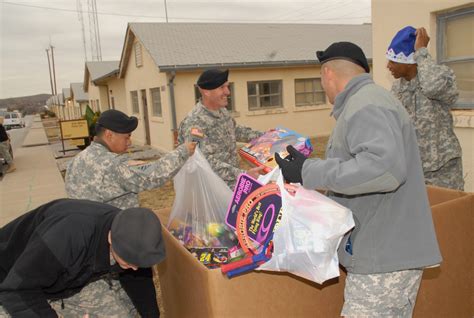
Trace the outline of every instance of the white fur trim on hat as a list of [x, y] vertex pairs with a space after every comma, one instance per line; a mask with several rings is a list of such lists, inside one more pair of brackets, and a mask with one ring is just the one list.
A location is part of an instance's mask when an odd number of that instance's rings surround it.
[[386, 53], [386, 58], [390, 60], [398, 63], [407, 64], [416, 64], [415, 60], [414, 59], [414, 53], [416, 52], [413, 52], [407, 56], [402, 52], [399, 52], [397, 55], [391, 47]]

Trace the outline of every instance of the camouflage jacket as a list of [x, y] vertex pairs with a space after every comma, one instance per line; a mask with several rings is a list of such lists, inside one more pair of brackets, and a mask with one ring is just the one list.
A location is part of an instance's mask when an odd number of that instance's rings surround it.
[[228, 185], [232, 190], [235, 184], [237, 176], [245, 170], [239, 169], [239, 161], [237, 153], [236, 141], [243, 142], [247, 142], [254, 138], [261, 136], [263, 133], [244, 126], [237, 125], [236, 122], [225, 108], [215, 111], [208, 110], [201, 102], [198, 102], [191, 112], [184, 118], [179, 127], [178, 142], [182, 143], [189, 140], [191, 128], [198, 128], [204, 135], [199, 145], [200, 149], [210, 164], [213, 169]]
[[146, 173], [135, 168], [130, 167], [127, 163], [130, 158], [125, 154], [121, 155], [111, 152], [103, 145], [94, 141], [91, 145], [79, 154], [69, 163], [65, 179], [66, 192], [70, 198], [85, 199], [107, 203], [122, 209], [139, 206], [138, 197], [138, 192], [151, 189], [161, 186], [169, 180], [178, 172], [189, 156], [185, 144], [152, 163], [152, 169], [147, 169], [151, 173]]
[[409, 81], [402, 78], [394, 82], [391, 90], [399, 99], [407, 110], [415, 126], [424, 172], [435, 171], [442, 167], [451, 159], [461, 157], [461, 148], [453, 129], [453, 120], [450, 109], [458, 97], [458, 92], [454, 72], [445, 65], [438, 65], [433, 61], [426, 48], [421, 48], [415, 52], [414, 58], [417, 63], [418, 72], [416, 77]]

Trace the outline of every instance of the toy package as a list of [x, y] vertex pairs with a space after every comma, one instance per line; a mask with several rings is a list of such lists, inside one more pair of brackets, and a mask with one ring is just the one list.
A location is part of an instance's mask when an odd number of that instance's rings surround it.
[[274, 184], [263, 185], [251, 177], [245, 174], [241, 174], [238, 179], [235, 188], [227, 213], [225, 221], [228, 226], [236, 231], [240, 245], [246, 251], [251, 248], [265, 244], [272, 233], [281, 215], [281, 199], [278, 187]]
[[287, 145], [291, 145], [307, 157], [312, 153], [313, 149], [309, 139], [292, 130], [287, 129], [283, 127], [277, 127], [274, 129], [268, 131], [261, 136], [254, 139], [240, 149], [239, 154], [248, 161], [258, 166], [265, 166], [264, 171], [269, 172], [278, 165], [277, 164], [274, 158], [274, 153], [278, 152], [281, 157], [286, 157], [288, 154], [286, 150]]
[[216, 268], [222, 265], [227, 263], [229, 258], [229, 253], [228, 248], [193, 247], [188, 249], [202, 264], [209, 268]]

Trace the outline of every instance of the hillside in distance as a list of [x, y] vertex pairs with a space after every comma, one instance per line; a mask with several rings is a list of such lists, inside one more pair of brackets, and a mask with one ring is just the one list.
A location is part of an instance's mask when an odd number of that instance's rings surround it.
[[44, 110], [44, 106], [47, 100], [51, 95], [49, 94], [37, 94], [37, 95], [0, 99], [0, 110], [5, 108], [10, 111], [17, 110], [26, 114], [38, 113]]

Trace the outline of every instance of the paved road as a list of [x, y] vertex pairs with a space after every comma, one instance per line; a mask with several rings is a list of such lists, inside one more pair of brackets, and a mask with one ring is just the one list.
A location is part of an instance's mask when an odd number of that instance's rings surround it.
[[25, 123], [26, 127], [24, 128], [14, 128], [7, 131], [10, 135], [11, 140], [14, 154], [16, 149], [22, 146], [23, 142], [31, 127], [33, 120], [34, 116], [32, 115], [27, 115], [25, 118]]

